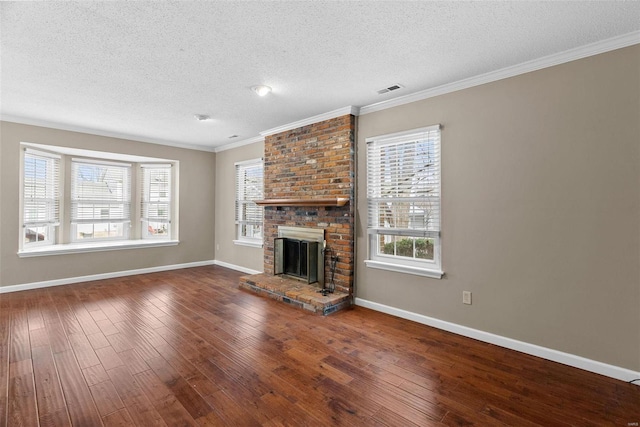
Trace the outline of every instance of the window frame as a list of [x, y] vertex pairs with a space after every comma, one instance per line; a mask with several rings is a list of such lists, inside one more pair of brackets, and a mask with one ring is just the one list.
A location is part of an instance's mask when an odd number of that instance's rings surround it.
[[[145, 156], [131, 155], [33, 143], [22, 141], [21, 152], [36, 151], [58, 159], [59, 163], [57, 184], [59, 191], [59, 212], [58, 221], [51, 235], [55, 239], [50, 242], [25, 244], [25, 208], [25, 182], [27, 166], [24, 161], [24, 154], [21, 154], [19, 207], [20, 213], [20, 234], [17, 255], [21, 258], [32, 257], [153, 247], [174, 246], [179, 244], [178, 230], [179, 202], [178, 197], [179, 161]], [[129, 218], [126, 230], [129, 235], [125, 238], [85, 239], [74, 241], [71, 234], [75, 227], [72, 223], [71, 207], [72, 163], [74, 159], [84, 162], [99, 164], [121, 164], [130, 165], [128, 188], [130, 199], [126, 206]], [[168, 205], [172, 222], [171, 230], [167, 238], [155, 239], [143, 239], [140, 221], [133, 221], [142, 217], [140, 188], [142, 184], [141, 166], [143, 165], [171, 165], [170, 185], [171, 199]]]
[[[264, 163], [263, 158], [258, 158], [234, 163], [235, 181], [235, 221], [236, 229], [235, 234], [236, 238], [233, 243], [239, 245], [263, 248], [264, 228], [264, 208], [255, 204], [254, 200], [259, 200], [263, 198], [264, 190]], [[259, 192], [250, 198], [246, 198], [246, 192], [244, 184], [241, 187], [241, 174], [245, 177], [246, 171], [258, 167], [260, 168], [262, 181], [262, 187]], [[241, 218], [242, 213], [247, 211], [241, 208], [242, 205], [248, 205], [260, 212], [260, 237], [254, 237], [248, 236], [243, 233], [243, 225], [258, 225], [255, 221], [251, 221]], [[244, 182], [247, 179], [243, 178]]]
[[[441, 125], [430, 126], [389, 134], [366, 138], [367, 208], [368, 217], [367, 230], [367, 258], [364, 264], [369, 267], [441, 279], [444, 274], [442, 269], [441, 250], [442, 242], [440, 233], [441, 227], [441, 185], [442, 181], [441, 158]], [[385, 163], [381, 160], [382, 148], [414, 144], [426, 138], [433, 146], [433, 169], [429, 171], [429, 178], [432, 182], [435, 174], [436, 183], [430, 186], [437, 196], [411, 197], [407, 195], [396, 197], [385, 197], [381, 195], [383, 186], [381, 182], [374, 182], [384, 174], [398, 174], [401, 169], [393, 169], [382, 172], [378, 169]], [[379, 209], [376, 205], [386, 200], [400, 202], [411, 202], [410, 211], [414, 204], [428, 204], [435, 201], [436, 207], [433, 220], [428, 219], [430, 215], [423, 210], [425, 227], [411, 227], [411, 213], [407, 218], [408, 225], [404, 228], [397, 228], [379, 224]], [[414, 239], [414, 257], [379, 253], [380, 235], [399, 239]], [[433, 240], [433, 260], [415, 258], [415, 240], [419, 238]], [[401, 175], [394, 180], [408, 179]], [[415, 186], [412, 184], [410, 191], [414, 191]]]
[[[173, 220], [173, 211], [172, 207], [173, 203], [173, 174], [174, 168], [172, 163], [157, 163], [149, 164], [145, 163], [140, 165], [140, 178], [138, 181], [140, 188], [140, 222], [141, 226], [140, 231], [141, 239], [170, 240], [173, 232], [172, 222]], [[153, 170], [168, 170], [166, 190], [168, 195], [164, 196], [169, 200], [164, 201], [156, 200], [149, 200], [151, 191], [147, 191], [149, 182], [147, 177], [147, 173], [151, 174]], [[167, 204], [167, 210], [166, 218], [158, 216], [152, 217], [147, 214], [150, 209], [146, 206], [153, 203], [158, 204]], [[162, 223], [166, 224], [167, 230], [166, 234], [152, 233], [148, 232], [152, 222], [155, 223]]]
[[[21, 247], [28, 248], [32, 248], [55, 245], [57, 241], [57, 231], [60, 224], [61, 185], [60, 184], [61, 156], [56, 154], [37, 150], [27, 147], [23, 147], [23, 155], [21, 161], [22, 166], [20, 180], [21, 178], [21, 238], [20, 236]], [[51, 210], [54, 212], [48, 212], [44, 221], [29, 221], [26, 219], [27, 201], [27, 168], [26, 164], [28, 157], [32, 157], [35, 161], [39, 160], [47, 162], [45, 173], [45, 191], [47, 197], [33, 197], [32, 199], [52, 202], [53, 207], [46, 207], [47, 211]], [[30, 242], [26, 241], [26, 231], [34, 228], [46, 228], [47, 230], [45, 234], [46, 238], [40, 241]], [[34, 164], [33, 171], [34, 175], [41, 171], [36, 169]]]
[[[69, 224], [69, 239], [71, 243], [81, 243], [122, 240], [123, 241], [131, 240], [132, 194], [131, 190], [134, 179], [132, 173], [133, 165], [130, 163], [119, 163], [106, 160], [91, 158], [72, 158], [70, 172], [70, 198], [71, 216]], [[119, 201], [102, 199], [88, 199], [76, 200], [78, 184], [76, 180], [76, 171], [78, 167], [111, 167], [120, 169], [124, 171], [123, 178], [122, 194], [123, 200]], [[119, 218], [107, 218], [114, 220], [112, 221], [93, 218], [93, 220], [79, 218], [79, 214], [74, 215], [74, 204], [81, 204], [83, 200], [87, 205], [90, 202], [96, 202], [111, 205], [117, 205], [122, 204], [123, 217]], [[118, 236], [96, 237], [92, 231], [92, 237], [82, 238], [78, 238], [78, 226], [82, 224], [92, 224], [94, 231], [97, 224], [121, 224], [123, 234]]]

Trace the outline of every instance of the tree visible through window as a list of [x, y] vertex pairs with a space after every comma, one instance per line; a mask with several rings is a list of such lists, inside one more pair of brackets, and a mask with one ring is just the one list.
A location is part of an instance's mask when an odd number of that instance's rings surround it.
[[413, 131], [367, 139], [367, 188], [368, 210], [368, 230], [370, 237], [370, 259], [383, 262], [403, 264], [407, 266], [440, 270], [440, 130], [438, 125]]

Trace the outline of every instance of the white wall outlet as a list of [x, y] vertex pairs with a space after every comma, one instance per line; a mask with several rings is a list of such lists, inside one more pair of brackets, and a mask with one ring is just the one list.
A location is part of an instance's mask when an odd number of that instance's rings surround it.
[[463, 291], [463, 303], [466, 304], [471, 305], [472, 303], [472, 293], [469, 291]]
[[220, 251], [220, 246], [217, 242], [216, 247], [217, 252], [219, 249]]

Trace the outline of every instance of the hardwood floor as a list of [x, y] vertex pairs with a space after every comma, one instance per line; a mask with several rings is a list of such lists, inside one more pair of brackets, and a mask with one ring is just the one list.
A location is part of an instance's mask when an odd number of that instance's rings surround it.
[[358, 307], [323, 318], [238, 289], [238, 272], [212, 266], [121, 278], [0, 295], [0, 426], [107, 426], [150, 425], [319, 426], [336, 425], [403, 426], [479, 425], [550, 426], [629, 426], [640, 421], [640, 387], [494, 346]]

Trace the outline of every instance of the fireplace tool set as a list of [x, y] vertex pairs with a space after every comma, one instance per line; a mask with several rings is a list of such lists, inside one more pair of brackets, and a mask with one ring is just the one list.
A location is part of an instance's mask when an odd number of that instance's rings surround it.
[[[335, 285], [334, 278], [336, 266], [338, 258], [338, 254], [330, 255], [330, 261], [331, 277], [328, 289], [323, 282], [323, 288], [316, 292], [323, 294], [321, 295], [326, 296], [330, 293], [334, 293], [335, 289]], [[326, 251], [332, 252], [330, 248], [326, 248]]]

